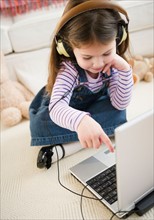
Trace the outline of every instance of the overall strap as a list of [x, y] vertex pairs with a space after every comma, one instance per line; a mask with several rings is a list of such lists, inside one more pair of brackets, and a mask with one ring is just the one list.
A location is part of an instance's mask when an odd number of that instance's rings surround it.
[[87, 82], [87, 80], [88, 82], [87, 77], [84, 70], [76, 63], [74, 65], [78, 72], [79, 76], [79, 81], [82, 82]]

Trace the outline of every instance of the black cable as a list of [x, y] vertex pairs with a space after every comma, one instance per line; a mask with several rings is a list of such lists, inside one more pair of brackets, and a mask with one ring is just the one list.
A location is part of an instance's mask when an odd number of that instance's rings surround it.
[[82, 220], [85, 220], [83, 212], [83, 208], [82, 203], [84, 195], [83, 196], [84, 191], [87, 187], [87, 185], [83, 187], [85, 188], [82, 189], [81, 195], [80, 206], [80, 210], [82, 218]]
[[[74, 194], [81, 197], [80, 204], [80, 208], [82, 219], [85, 220], [83, 213], [83, 209], [82, 204], [83, 198], [92, 199], [97, 201], [101, 201], [103, 199], [102, 197], [99, 199], [95, 197], [92, 197], [83, 195], [84, 191], [87, 187], [89, 185], [85, 185], [83, 189], [82, 190], [81, 194], [78, 193], [70, 189], [64, 185], [62, 183], [60, 177], [60, 170], [59, 161], [60, 161], [58, 153], [57, 148], [56, 146], [52, 146], [55, 147], [56, 152], [57, 156], [57, 164], [58, 180], [59, 184], [65, 189]], [[70, 90], [69, 90], [58, 100], [57, 101], [52, 107], [49, 111], [50, 113], [51, 111], [56, 104], [63, 99], [68, 96], [68, 95], [71, 91], [75, 83], [78, 76], [78, 74], [75, 78], [74, 82]], [[125, 214], [129, 213], [125, 211], [118, 211], [120, 212], [115, 213], [111, 216], [110, 220], [112, 220], [115, 215], [119, 213], [127, 213]], [[49, 128], [48, 129], [47, 119], [46, 121], [46, 126], [49, 131], [50, 132], [51, 132]], [[112, 78], [110, 77], [112, 76], [108, 77], [108, 78]], [[103, 81], [109, 80], [107, 79]]]
[[[62, 183], [60, 177], [60, 170], [59, 161], [60, 161], [57, 148], [58, 147], [54, 146], [56, 151], [57, 159], [57, 165], [58, 177], [58, 181], [61, 186], [70, 192], [76, 195], [81, 197], [80, 204], [80, 208], [82, 219], [83, 220], [85, 220], [83, 212], [83, 205], [82, 207], [83, 198], [91, 199], [95, 200], [100, 201], [104, 198], [97, 199], [99, 198], [91, 197], [83, 195], [85, 189], [87, 189], [88, 184], [87, 186], [86, 184], [82, 190], [81, 194], [78, 193], [70, 189], [64, 185]], [[128, 211], [119, 211], [115, 213], [113, 213], [113, 214], [109, 220], [113, 220], [114, 216], [116, 216], [119, 212], [119, 214], [122, 213], [127, 214], [130, 212]]]
[[[78, 193], [70, 189], [64, 185], [62, 183], [60, 177], [60, 171], [59, 160], [60, 162], [59, 158], [57, 148], [58, 147], [54, 146], [56, 150], [57, 158], [57, 165], [58, 177], [58, 181], [61, 186], [70, 192], [71, 192], [76, 195], [81, 197], [81, 194]], [[94, 197], [90, 197], [88, 196], [82, 195], [82, 197], [95, 200], [101, 201], [102, 199], [103, 198], [99, 199]], [[85, 188], [88, 186], [83, 187]]]
[[[58, 147], [54, 146], [56, 151], [57, 159], [57, 165], [58, 177], [58, 181], [61, 186], [70, 192], [76, 195], [81, 197], [80, 204], [80, 208], [82, 219], [83, 220], [85, 220], [83, 212], [83, 207], [82, 203], [83, 205], [82, 201], [83, 203], [83, 198], [91, 199], [99, 201], [100, 201], [104, 198], [99, 199], [94, 197], [91, 197], [83, 195], [85, 188], [86, 190], [88, 185], [85, 185], [83, 189], [82, 190], [81, 194], [78, 193], [70, 189], [64, 185], [62, 183], [60, 177], [60, 170], [59, 161], [60, 161], [57, 148]], [[119, 213], [119, 214], [122, 213], [127, 214], [130, 212], [126, 211], [119, 211], [115, 213], [113, 213], [113, 214], [109, 220], [112, 220], [114, 217], [115, 216]]]

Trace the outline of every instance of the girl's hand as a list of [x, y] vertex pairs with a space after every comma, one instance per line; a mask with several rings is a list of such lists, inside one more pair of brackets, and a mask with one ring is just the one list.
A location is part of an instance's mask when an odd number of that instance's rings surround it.
[[118, 70], [127, 72], [128, 71], [130, 70], [130, 65], [121, 57], [117, 54], [116, 53], [112, 61], [105, 65], [104, 69], [103, 67], [103, 72], [106, 72], [109, 76], [110, 74], [110, 68], [112, 67]]
[[102, 144], [104, 142], [111, 152], [115, 151], [111, 141], [107, 135], [105, 133], [99, 124], [93, 119], [90, 116], [86, 115], [81, 121], [77, 129], [77, 132], [79, 140], [82, 146], [86, 148], [99, 148]]

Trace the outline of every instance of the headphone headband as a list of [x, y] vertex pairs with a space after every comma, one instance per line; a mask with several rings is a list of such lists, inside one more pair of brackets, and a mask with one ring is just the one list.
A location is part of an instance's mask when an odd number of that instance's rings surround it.
[[84, 12], [93, 10], [98, 9], [112, 9], [117, 11], [125, 16], [127, 20], [128, 23], [129, 21], [129, 19], [127, 13], [124, 8], [123, 8], [119, 5], [113, 1], [107, 0], [89, 0], [89, 1], [82, 3], [74, 7], [68, 11], [69, 12], [64, 13], [56, 27], [55, 31], [55, 35], [59, 34], [58, 33], [65, 24], [70, 20], [80, 14], [84, 13]]

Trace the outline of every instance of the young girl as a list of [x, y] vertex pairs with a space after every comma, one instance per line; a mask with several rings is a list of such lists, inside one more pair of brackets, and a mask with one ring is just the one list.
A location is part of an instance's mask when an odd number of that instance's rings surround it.
[[[69, 0], [62, 17], [56, 28], [54, 38], [52, 43], [49, 67], [50, 71], [46, 87], [41, 89], [34, 99], [30, 107], [30, 126], [32, 139], [31, 146], [46, 146], [41, 149], [39, 153], [37, 165], [39, 168], [45, 167], [49, 168], [51, 164], [52, 149], [54, 145], [60, 144], [63, 150], [62, 144], [80, 140], [81, 145], [85, 148], [99, 148], [104, 142], [109, 149], [113, 152], [113, 145], [108, 136], [113, 135], [116, 127], [126, 122], [126, 108], [130, 102], [133, 84], [132, 73], [131, 69], [124, 56], [129, 44], [128, 23], [128, 17], [126, 11], [112, 1], [104, 0]], [[120, 13], [125, 14], [126, 22], [121, 18]]]

